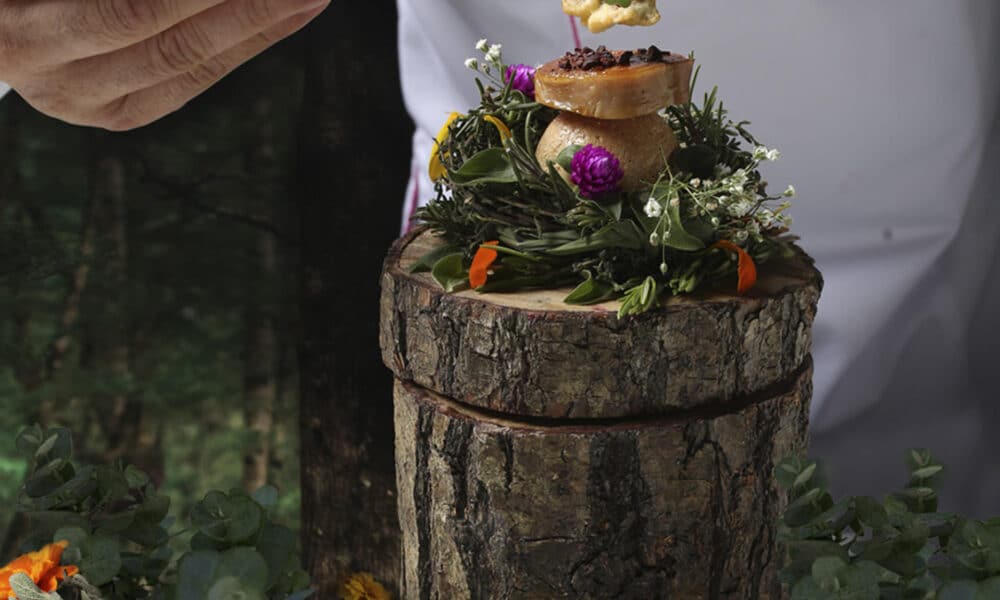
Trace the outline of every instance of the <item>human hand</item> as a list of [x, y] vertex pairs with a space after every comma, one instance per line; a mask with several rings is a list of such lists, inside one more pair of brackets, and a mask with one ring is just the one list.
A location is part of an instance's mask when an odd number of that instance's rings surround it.
[[330, 0], [0, 0], [0, 79], [11, 85], [23, 99], [42, 112], [71, 123], [121, 131], [143, 126], [181, 107], [241, 64], [307, 24], [329, 4]]

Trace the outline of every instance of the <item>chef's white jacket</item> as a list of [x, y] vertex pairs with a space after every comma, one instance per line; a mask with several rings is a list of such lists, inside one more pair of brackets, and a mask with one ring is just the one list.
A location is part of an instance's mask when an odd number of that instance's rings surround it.
[[[826, 281], [814, 332], [813, 450], [828, 462], [838, 491], [880, 495], [906, 482], [901, 451], [910, 446], [928, 446], [952, 467], [944, 502], [959, 509], [1000, 513], [1000, 470], [1000, 342], [1000, 156], [997, 125], [1000, 76], [1000, 5], [996, 0], [660, 0], [663, 21], [651, 28], [617, 28], [595, 35], [577, 26], [582, 45], [633, 48], [653, 45], [679, 52], [693, 51], [701, 68], [699, 92], [715, 84], [734, 118], [752, 120], [751, 132], [784, 156], [765, 173], [775, 190], [794, 183], [799, 193], [791, 214], [802, 245], [815, 257]], [[478, 102], [472, 73], [462, 65], [465, 57], [483, 58], [473, 47], [480, 37], [503, 45], [505, 62], [540, 64], [575, 47], [574, 27], [555, 0], [398, 0], [401, 74], [407, 108], [416, 123], [410, 186], [404, 208], [404, 227], [413, 208], [433, 196], [426, 170], [432, 137], [452, 110], [463, 111]]]
[[451, 110], [462, 111], [477, 103], [473, 74], [462, 65], [466, 57], [482, 58], [473, 46], [480, 37], [503, 45], [506, 62], [540, 64], [577, 45], [631, 48], [653, 45], [679, 52], [693, 51], [702, 68], [699, 92], [717, 84], [733, 118], [753, 120], [752, 131], [767, 145], [781, 149], [784, 158], [767, 168], [766, 177], [777, 190], [794, 183], [799, 192], [792, 212], [802, 245], [815, 257], [826, 281], [814, 332], [813, 450], [829, 463], [838, 491], [881, 494], [905, 480], [900, 456], [906, 446], [928, 446], [952, 467], [943, 503], [950, 508], [996, 515], [1000, 507], [1000, 459], [1000, 319], [1000, 146], [997, 109], [1000, 74], [1000, 4], [994, 0], [661, 0], [662, 22], [651, 28], [617, 28], [594, 36], [562, 14], [559, 0], [398, 0], [401, 75], [406, 107], [416, 124], [410, 184], [403, 206], [405, 228], [414, 208], [433, 196], [426, 170], [432, 137]]

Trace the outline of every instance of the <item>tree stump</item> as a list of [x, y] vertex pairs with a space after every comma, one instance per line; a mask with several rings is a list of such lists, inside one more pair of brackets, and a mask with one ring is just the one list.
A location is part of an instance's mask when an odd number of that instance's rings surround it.
[[383, 272], [381, 339], [384, 360], [394, 374], [398, 510], [403, 534], [402, 599], [665, 598], [780, 598], [777, 576], [781, 560], [774, 533], [785, 501], [771, 473], [778, 459], [806, 451], [812, 365], [810, 356], [811, 328], [823, 280], [804, 253], [767, 263], [756, 288], [746, 297], [714, 292], [668, 300], [662, 309], [619, 321], [616, 302], [588, 307], [566, 306], [562, 301], [568, 290], [498, 294], [444, 293], [427, 274], [409, 274], [409, 267], [438, 241], [430, 232], [415, 232], [394, 244]]

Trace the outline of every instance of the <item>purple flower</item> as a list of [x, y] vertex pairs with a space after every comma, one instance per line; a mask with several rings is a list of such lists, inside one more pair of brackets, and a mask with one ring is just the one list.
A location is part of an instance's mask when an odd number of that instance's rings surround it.
[[583, 197], [592, 199], [604, 193], [616, 191], [624, 174], [617, 157], [603, 147], [588, 144], [574, 154], [571, 165], [571, 180], [579, 186], [580, 193]]
[[535, 88], [534, 83], [535, 69], [529, 65], [521, 64], [507, 66], [504, 75], [504, 82], [512, 81], [511, 88], [520, 91], [529, 99], [534, 99]]

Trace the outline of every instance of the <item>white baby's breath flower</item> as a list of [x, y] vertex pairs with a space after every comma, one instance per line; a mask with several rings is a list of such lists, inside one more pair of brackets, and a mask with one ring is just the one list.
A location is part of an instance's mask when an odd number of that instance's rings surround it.
[[718, 209], [718, 204], [714, 202], [710, 202], [705, 205], [706, 210], [711, 211], [709, 212], [714, 211]]
[[651, 218], [659, 218], [662, 214], [662, 207], [658, 201], [654, 197], [650, 197], [644, 207], [645, 214]]
[[768, 153], [768, 149], [763, 146], [759, 146], [754, 149], [753, 155], [753, 159], [758, 161], [767, 160]]
[[486, 53], [486, 61], [495, 63], [499, 61], [501, 57], [502, 50], [502, 46], [499, 44], [491, 45]]
[[676, 208], [680, 206], [680, 198], [677, 196], [673, 196], [675, 197], [670, 198], [670, 206]]
[[478, 70], [478, 61], [474, 58], [469, 58], [465, 60], [465, 67], [472, 70]]
[[727, 165], [718, 164], [715, 168], [717, 178], [722, 178], [726, 177], [732, 173], [732, 168]]
[[695, 178], [690, 181], [690, 185], [694, 188], [699, 188], [702, 182], [699, 178]]
[[795, 197], [796, 195], [796, 190], [793, 185], [789, 185], [785, 191], [783, 192], [783, 196], [788, 197]]
[[741, 230], [736, 233], [736, 238], [738, 242], [744, 242], [748, 239], [749, 235], [747, 231], [743, 230]]
[[649, 239], [649, 241], [650, 245], [654, 246], [658, 246], [659, 244], [660, 239], [658, 233], [654, 231], [654, 232], [650, 234]]
[[749, 202], [745, 200], [741, 200], [730, 206], [730, 212], [733, 216], [738, 217], [744, 217], [753, 209], [753, 205]]
[[482, 52], [487, 52], [488, 48], [489, 48], [487, 39], [483, 38], [478, 41], [475, 46], [476, 49]]
[[720, 217], [714, 217], [710, 220], [714, 228], [719, 226], [721, 222], [719, 218]]
[[776, 149], [772, 149], [767, 151], [766, 158], [767, 160], [772, 162], [777, 161], [781, 157], [781, 153]]
[[669, 271], [669, 267], [667, 263], [666, 262], [662, 262], [660, 266], [660, 268], [661, 274], [666, 275]]

